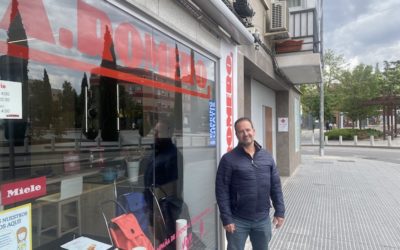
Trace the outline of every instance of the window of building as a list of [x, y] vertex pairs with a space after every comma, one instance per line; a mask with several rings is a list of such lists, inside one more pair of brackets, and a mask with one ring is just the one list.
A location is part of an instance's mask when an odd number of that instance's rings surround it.
[[[109, 237], [102, 213], [109, 219], [114, 218], [122, 213], [117, 205], [105, 201], [117, 200], [128, 209], [132, 209], [144, 233], [156, 249], [175, 249], [176, 239], [180, 238], [193, 249], [216, 249], [218, 220], [214, 195], [214, 177], [216, 169], [216, 146], [207, 144], [210, 129], [206, 119], [209, 115], [209, 101], [215, 102], [216, 77], [215, 72], [215, 61], [103, 1], [82, 1], [60, 0], [38, 1], [36, 5], [27, 1], [7, 0], [0, 3], [0, 78], [2, 86], [20, 86], [19, 93], [10, 97], [21, 109], [21, 119], [14, 119], [3, 111], [0, 121], [0, 146], [2, 157], [0, 164], [0, 185], [11, 184], [20, 185], [21, 181], [45, 180], [46, 193], [20, 200], [10, 199], [2, 205], [5, 212], [22, 205], [31, 204], [32, 224], [28, 229], [33, 235], [31, 243], [34, 249], [54, 249], [80, 235], [110, 244]], [[175, 228], [175, 219], [185, 219], [187, 224], [185, 234]], [[168, 216], [174, 213], [173, 209], [182, 211], [178, 218]], [[58, 200], [49, 200], [48, 195], [61, 195]], [[204, 139], [194, 145], [192, 137]]]

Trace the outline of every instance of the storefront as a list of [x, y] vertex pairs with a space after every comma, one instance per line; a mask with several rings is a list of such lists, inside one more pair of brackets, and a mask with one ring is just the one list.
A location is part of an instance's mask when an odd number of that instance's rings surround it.
[[[218, 218], [214, 194], [214, 179], [217, 163], [217, 156], [233, 146], [234, 88], [234, 47], [222, 52], [217, 57], [203, 51], [180, 35], [152, 26], [150, 22], [137, 17], [134, 11], [119, 8], [105, 1], [89, 0], [7, 0], [0, 3], [0, 179], [1, 190], [0, 233], [0, 249], [15, 249], [20, 246], [36, 249], [55, 249], [75, 239], [75, 244], [111, 244], [106, 222], [123, 213], [117, 204], [109, 201], [117, 201], [134, 214], [142, 230], [155, 249], [212, 249], [218, 248]], [[221, 134], [217, 135], [219, 121], [223, 124]], [[223, 88], [217, 91], [220, 73]], [[217, 111], [221, 111], [221, 116], [217, 118]]]

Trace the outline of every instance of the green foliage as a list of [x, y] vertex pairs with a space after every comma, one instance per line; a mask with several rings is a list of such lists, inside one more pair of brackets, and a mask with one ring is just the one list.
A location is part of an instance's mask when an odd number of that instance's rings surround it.
[[360, 64], [351, 71], [350, 70], [344, 71], [340, 78], [342, 83], [338, 87], [338, 100], [339, 98], [338, 106], [339, 110], [346, 113], [346, 116], [353, 120], [353, 121], [365, 119], [371, 116], [376, 114], [377, 106], [369, 106], [364, 104], [369, 100], [378, 96], [379, 95], [376, 91], [376, 79], [371, 66]]
[[341, 135], [343, 140], [353, 140], [355, 135], [357, 135], [359, 140], [360, 139], [367, 139], [371, 136], [373, 136], [376, 138], [382, 137], [383, 136], [383, 132], [373, 129], [362, 129], [364, 130], [358, 129], [333, 129], [333, 130], [325, 132], [325, 136], [328, 136], [329, 141], [330, 140], [338, 140]]
[[[336, 112], [343, 112], [345, 116], [353, 121], [362, 120], [380, 114], [382, 107], [379, 105], [370, 105], [368, 101], [381, 97], [400, 96], [400, 61], [389, 62], [385, 61], [383, 72], [380, 71], [377, 64], [374, 70], [372, 66], [361, 64], [352, 69], [346, 69], [343, 55], [336, 55], [332, 50], [327, 50], [324, 55], [324, 117], [325, 120], [331, 121]], [[300, 90], [303, 93], [301, 102], [304, 114], [310, 114], [318, 120], [320, 107], [320, 86], [317, 84], [311, 85], [301, 86]]]

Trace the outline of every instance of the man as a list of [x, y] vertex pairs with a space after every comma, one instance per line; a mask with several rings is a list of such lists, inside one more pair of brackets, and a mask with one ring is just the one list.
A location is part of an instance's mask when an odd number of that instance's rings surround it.
[[252, 122], [249, 118], [243, 117], [235, 121], [235, 131], [239, 143], [234, 149], [223, 156], [219, 164], [216, 180], [216, 196], [222, 222], [225, 229], [228, 243], [228, 250], [243, 250], [248, 236], [249, 236], [252, 244], [253, 250], [268, 250], [268, 244], [271, 238], [271, 222], [269, 217], [270, 199], [271, 199], [275, 210], [273, 223], [277, 229], [283, 225], [285, 209], [279, 174], [273, 159], [271, 155], [265, 150], [254, 140], [255, 132]]

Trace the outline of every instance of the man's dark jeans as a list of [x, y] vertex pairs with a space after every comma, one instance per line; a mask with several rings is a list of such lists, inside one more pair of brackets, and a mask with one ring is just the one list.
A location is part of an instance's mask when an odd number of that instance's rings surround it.
[[252, 244], [253, 250], [268, 250], [268, 244], [271, 238], [272, 233], [271, 226], [271, 222], [269, 217], [258, 221], [245, 220], [245, 219], [234, 217], [233, 219], [237, 230], [233, 233], [226, 233], [228, 244], [227, 250], [243, 250], [248, 236], [250, 236], [250, 240]]

